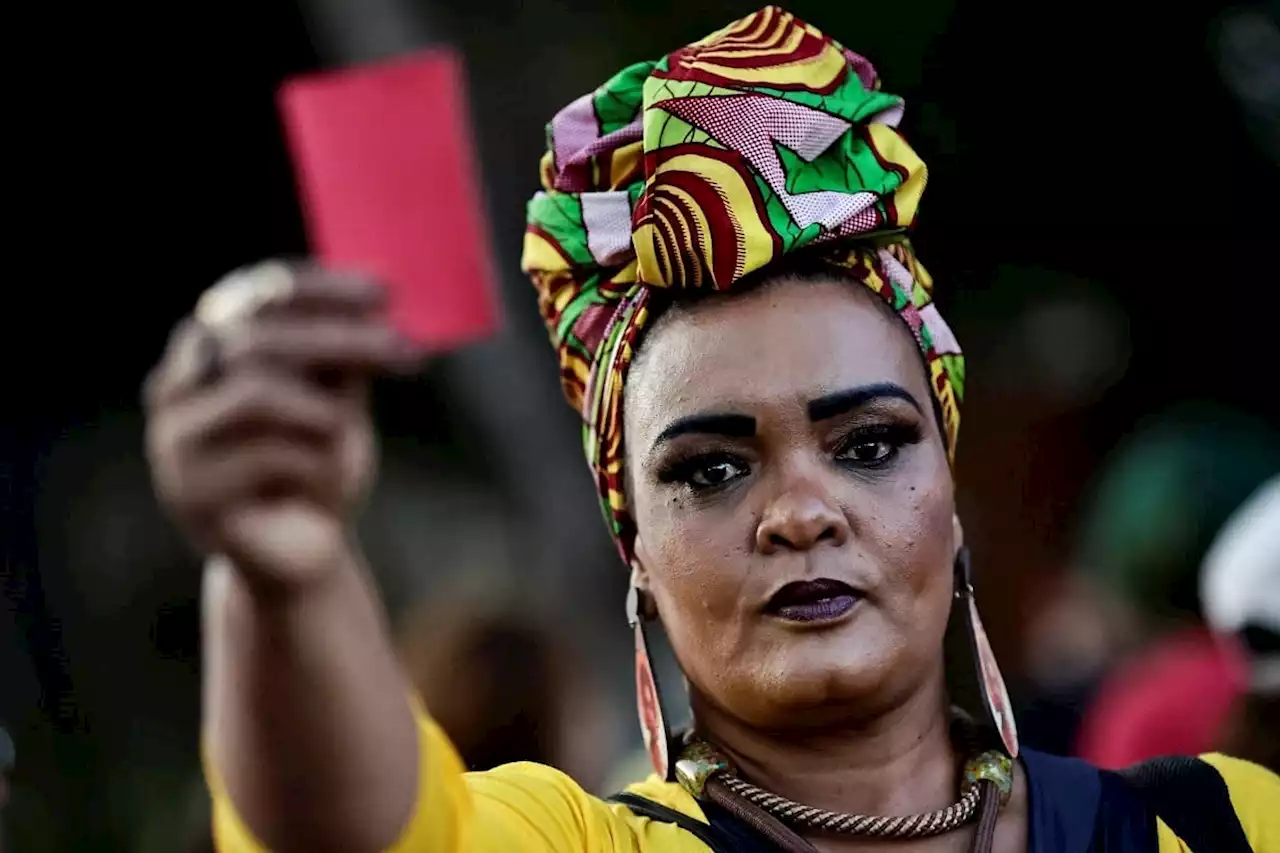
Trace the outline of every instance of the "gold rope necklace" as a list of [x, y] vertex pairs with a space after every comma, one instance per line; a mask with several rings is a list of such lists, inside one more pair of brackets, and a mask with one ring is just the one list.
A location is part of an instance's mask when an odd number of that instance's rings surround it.
[[959, 801], [929, 813], [897, 816], [881, 816], [836, 812], [797, 803], [745, 781], [722, 753], [703, 740], [690, 740], [675, 765], [677, 780], [696, 799], [708, 798], [759, 830], [786, 851], [812, 851], [813, 847], [791, 831], [795, 829], [877, 839], [906, 839], [930, 837], [950, 832], [978, 819], [979, 826], [973, 849], [977, 853], [990, 851], [999, 809], [1011, 797], [1013, 781], [1012, 759], [997, 751], [985, 751], [965, 763]]

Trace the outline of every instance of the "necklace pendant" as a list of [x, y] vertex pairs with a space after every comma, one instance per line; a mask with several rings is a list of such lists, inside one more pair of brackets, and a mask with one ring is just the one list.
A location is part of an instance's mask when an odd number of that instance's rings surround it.
[[675, 766], [676, 779], [686, 791], [696, 798], [701, 798], [707, 780], [718, 772], [731, 772], [732, 768], [727, 759], [708, 744], [702, 741], [693, 741], [684, 748]]
[[964, 780], [962, 784], [962, 792], [967, 791], [985, 780], [993, 782], [999, 790], [1001, 805], [1006, 805], [1012, 793], [1013, 781], [1013, 763], [1009, 756], [997, 751], [987, 751], [967, 761], [964, 767]]

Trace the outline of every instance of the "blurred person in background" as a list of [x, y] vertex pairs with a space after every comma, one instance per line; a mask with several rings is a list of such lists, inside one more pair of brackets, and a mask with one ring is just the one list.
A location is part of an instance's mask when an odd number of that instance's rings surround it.
[[1262, 486], [1232, 518], [1219, 535], [1205, 561], [1201, 591], [1206, 619], [1211, 629], [1229, 647], [1225, 655], [1237, 665], [1239, 691], [1231, 713], [1216, 739], [1216, 747], [1280, 772], [1280, 475]]
[[496, 603], [493, 596], [444, 594], [410, 610], [397, 634], [408, 677], [456, 748], [464, 765], [470, 770], [485, 770], [515, 762], [535, 762], [559, 768], [592, 789], [598, 784], [603, 772], [598, 746], [609, 739], [607, 704], [561, 635], [515, 603]]
[[[1097, 839], [1110, 851], [1176, 851], [1212, 832], [1228, 832], [1260, 851], [1280, 842], [1261, 805], [1280, 796], [1280, 778], [1250, 763], [1215, 755], [1154, 782], [1197, 804], [1171, 813], [1158, 806], [1151, 777], [1108, 775], [1080, 762], [1020, 749], [1002, 680], [976, 611], [951, 471], [964, 379], [964, 358], [932, 300], [932, 283], [905, 236], [924, 187], [926, 168], [895, 129], [903, 102], [882, 90], [870, 62], [773, 6], [659, 60], [629, 67], [552, 119], [541, 192], [531, 201], [524, 259], [560, 360], [566, 394], [585, 420], [584, 442], [610, 529], [628, 568], [640, 718], [655, 774], [607, 803], [563, 773], [531, 762], [471, 774], [408, 684], [349, 521], [375, 467], [365, 378], [376, 371], [409, 369], [419, 355], [388, 328], [380, 288], [349, 276], [270, 263], [234, 275], [208, 292], [148, 383], [149, 452], [159, 496], [210, 561], [205, 576], [205, 733], [216, 837], [222, 851], [664, 851], [1084, 851]], [[661, 621], [687, 678], [695, 728], [672, 737], [648, 657], [648, 634]]]
[[[1081, 757], [1103, 767], [1117, 768], [1160, 755], [1193, 754], [1210, 749], [1235, 699], [1236, 685], [1219, 644], [1204, 622], [1200, 592], [1202, 562], [1223, 524], [1263, 481], [1280, 470], [1280, 436], [1273, 429], [1238, 412], [1211, 406], [1184, 406], [1143, 424], [1118, 451], [1105, 470], [1082, 526], [1078, 564], [1081, 586], [1092, 591], [1092, 603], [1109, 618], [1100, 622], [1106, 638], [1092, 668], [1080, 668], [1093, 684], [1077, 733], [1076, 750]], [[1166, 713], [1173, 702], [1180, 713]]]
[[1097, 485], [1093, 501], [1082, 522], [1077, 559], [1078, 568], [1135, 611], [1142, 634], [1150, 638], [1185, 625], [1201, 623], [1200, 577], [1203, 559], [1225, 522], [1262, 483], [1280, 471], [1280, 434], [1275, 427], [1240, 411], [1209, 403], [1187, 403], [1143, 421], [1108, 461]]

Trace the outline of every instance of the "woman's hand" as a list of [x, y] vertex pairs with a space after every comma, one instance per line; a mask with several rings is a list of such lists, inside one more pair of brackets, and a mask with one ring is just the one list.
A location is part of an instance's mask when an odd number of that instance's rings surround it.
[[375, 464], [375, 442], [368, 406], [368, 383], [373, 374], [414, 367], [420, 355], [387, 325], [383, 288], [363, 278], [271, 262], [228, 277], [205, 294], [193, 317], [177, 326], [164, 358], [146, 382], [147, 450], [159, 499], [195, 545], [207, 554], [228, 557], [251, 588], [282, 590], [309, 583], [349, 561], [349, 519], [372, 480]]
[[373, 479], [375, 452], [368, 402], [368, 382], [375, 373], [415, 367], [419, 354], [397, 337], [385, 319], [383, 290], [368, 281], [323, 271], [268, 263], [228, 277], [202, 296], [193, 318], [181, 323], [146, 387], [147, 449], [159, 499], [198, 548], [217, 559], [206, 573], [204, 604], [204, 734], [212, 771], [219, 780], [215, 820], [223, 833], [239, 832], [227, 816], [233, 808], [266, 848], [279, 851], [376, 850], [390, 846], [412, 814], [417, 795], [418, 741], [404, 677], [389, 638], [377, 591], [348, 532], [352, 513]]

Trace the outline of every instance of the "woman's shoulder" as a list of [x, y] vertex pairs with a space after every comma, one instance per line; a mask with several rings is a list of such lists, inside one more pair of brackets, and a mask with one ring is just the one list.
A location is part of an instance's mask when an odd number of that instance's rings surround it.
[[[420, 733], [421, 764], [418, 802], [399, 841], [391, 849], [392, 853], [422, 853], [428, 851], [495, 853], [550, 853], [569, 850], [590, 853], [705, 853], [705, 849], [692, 837], [682, 837], [678, 827], [650, 822], [620, 805], [594, 795], [561, 769], [539, 763], [517, 762], [481, 771], [466, 772], [463, 763], [441, 727], [415, 704]], [[676, 785], [665, 783], [655, 777], [632, 787], [635, 792], [695, 817], [696, 803]], [[260, 848], [230, 846], [221, 849], [249, 853]]]
[[1105, 813], [1113, 797], [1110, 790], [1104, 790], [1104, 776], [1095, 766], [1077, 758], [1063, 757], [1024, 748], [1018, 756], [1027, 780], [1028, 802], [1027, 823], [1030, 853], [1084, 853], [1091, 850], [1096, 835], [1095, 826], [1105, 821]]
[[1258, 764], [1217, 753], [1200, 755], [1201, 760], [1213, 767], [1226, 785], [1231, 804], [1254, 851], [1280, 850], [1280, 775]]
[[[508, 801], [514, 796], [543, 801], [558, 801], [575, 809], [604, 809], [623, 819], [637, 819], [626, 804], [589, 792], [563, 771], [543, 764], [522, 762], [505, 765], [485, 772], [467, 774], [468, 786], [476, 793], [499, 796]], [[641, 798], [704, 823], [708, 820], [696, 799], [677, 783], [664, 781], [654, 773], [645, 779], [625, 786], [621, 793]]]
[[[568, 774], [552, 766], [530, 762], [518, 762], [500, 766], [487, 771], [467, 773], [465, 777], [470, 790], [492, 794], [504, 789], [509, 792], [524, 791], [543, 799], [550, 797], [596, 805], [602, 804], [611, 809], [626, 809], [623, 805], [589, 792]], [[678, 783], [665, 781], [655, 774], [651, 774], [645, 779], [625, 786], [623, 793], [638, 796], [685, 815], [705, 822], [705, 815], [696, 800]]]
[[[519, 762], [484, 771], [465, 774], [465, 784], [470, 793], [476, 820], [478, 849], [533, 849], [526, 847], [503, 846], [508, 840], [528, 836], [529, 831], [557, 843], [545, 846], [549, 850], [571, 849], [617, 853], [645, 853], [652, 850], [667, 853], [703, 853], [706, 847], [673, 823], [636, 813], [628, 805], [591, 793], [565, 772], [543, 764]], [[706, 817], [695, 799], [676, 783], [665, 782], [655, 775], [626, 787], [623, 793], [634, 795], [705, 824]]]
[[[1280, 791], [1280, 775], [1260, 765], [1253, 762], [1219, 753], [1207, 753], [1199, 756], [1200, 760], [1212, 766], [1222, 777], [1232, 792], [1233, 798], [1238, 794], [1247, 799], [1259, 794], [1271, 797]], [[1272, 798], [1271, 804], [1280, 803], [1280, 799]]]
[[[1213, 827], [1236, 818], [1252, 851], [1280, 850], [1280, 795], [1280, 776], [1256, 764], [1219, 754], [1206, 754], [1196, 759], [1158, 759], [1118, 771], [1104, 770], [1080, 759], [1055, 756], [1026, 749], [1021, 757], [1027, 776], [1031, 802], [1030, 823], [1033, 851], [1050, 850], [1033, 842], [1056, 838], [1055, 851], [1088, 851], [1096, 832], [1115, 837], [1108, 849], [1131, 850], [1184, 850], [1186, 834], [1215, 833]], [[1149, 832], [1154, 821], [1155, 837]]]

